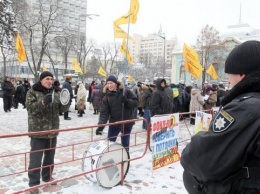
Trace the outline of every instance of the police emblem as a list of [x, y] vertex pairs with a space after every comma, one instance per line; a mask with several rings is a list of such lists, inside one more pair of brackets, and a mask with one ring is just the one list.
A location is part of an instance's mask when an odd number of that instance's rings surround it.
[[222, 132], [224, 131], [234, 122], [234, 118], [225, 111], [222, 109], [215, 118], [213, 122], [213, 131], [216, 132]]

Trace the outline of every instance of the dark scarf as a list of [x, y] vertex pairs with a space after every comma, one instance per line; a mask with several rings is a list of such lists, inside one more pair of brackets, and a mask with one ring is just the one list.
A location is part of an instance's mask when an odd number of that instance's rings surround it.
[[222, 102], [222, 104], [223, 106], [227, 104], [233, 100], [235, 98], [243, 94], [248, 93], [255, 92], [259, 92], [260, 94], [260, 71], [256, 71], [251, 73], [250, 73], [242, 80], [233, 87], [225, 96]]
[[46, 88], [42, 86], [40, 82], [38, 82], [34, 84], [32, 88], [33, 88], [33, 90], [41, 92], [45, 94], [47, 94], [53, 91], [51, 90], [53, 89], [46, 89]]

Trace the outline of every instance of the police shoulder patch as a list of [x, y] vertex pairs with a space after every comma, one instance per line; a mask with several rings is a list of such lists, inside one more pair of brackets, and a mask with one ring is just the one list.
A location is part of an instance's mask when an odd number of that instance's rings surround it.
[[213, 131], [216, 132], [216, 133], [225, 131], [234, 121], [234, 118], [232, 116], [222, 109], [214, 119], [213, 124]]

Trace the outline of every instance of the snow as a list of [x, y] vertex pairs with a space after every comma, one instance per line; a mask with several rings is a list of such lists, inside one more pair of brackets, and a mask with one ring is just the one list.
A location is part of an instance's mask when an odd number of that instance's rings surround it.
[[[106, 189], [94, 184], [83, 176], [82, 176], [59, 182], [57, 186], [45, 186], [40, 189], [41, 193], [78, 194], [93, 193], [97, 194], [101, 193], [112, 194], [131, 194], [135, 193], [140, 194], [155, 194], [159, 193], [170, 194], [187, 194], [183, 184], [182, 176], [183, 170], [179, 162], [170, 165], [152, 172], [152, 153], [148, 150], [141, 158], [130, 162], [130, 169], [124, 181], [123, 185], [116, 186], [111, 189]], [[8, 172], [13, 172], [18, 169], [23, 170], [24, 157], [12, 158], [1, 158], [4, 155], [14, 153], [27, 152], [30, 148], [29, 143], [30, 141], [28, 137], [20, 137], [16, 138], [0, 138], [0, 144], [2, 148], [0, 152], [0, 174]], [[23, 133], [27, 133], [27, 110], [23, 109], [21, 103], [17, 109], [11, 109], [11, 112], [5, 113], [3, 109], [3, 102], [0, 98], [0, 127], [1, 135]], [[71, 106], [69, 116], [73, 119], [69, 121], [60, 116], [60, 128], [64, 129], [73, 127], [88, 126], [96, 125], [98, 121], [98, 115], [93, 115], [93, 111], [88, 110], [88, 105], [82, 118], [77, 117], [77, 113], [74, 109], [74, 100]], [[0, 178], [0, 193], [11, 193], [28, 188], [28, 180], [27, 173], [22, 173], [15, 176], [4, 177]], [[58, 146], [75, 144], [82, 142], [91, 135], [90, 130], [78, 130], [59, 134], [58, 139]], [[82, 173], [81, 166], [81, 160], [65, 165], [59, 165], [54, 168], [53, 178], [57, 179], [67, 177], [78, 173]], [[131, 142], [135, 141], [144, 143], [146, 139], [146, 131], [142, 130], [142, 122], [136, 122], [133, 129], [133, 134], [131, 137]], [[64, 158], [67, 159], [71, 157], [71, 147], [67, 147], [56, 150], [55, 163], [64, 162]], [[131, 158], [139, 157], [143, 155], [144, 151], [144, 144], [130, 148], [130, 154]], [[75, 146], [76, 159], [82, 157], [87, 145], [85, 144], [80, 144]], [[188, 132], [184, 123], [180, 123], [180, 131], [185, 131], [185, 133], [179, 135], [181, 140], [187, 139]], [[180, 143], [180, 153], [187, 142]], [[97, 141], [101, 138], [96, 136], [93, 138]], [[106, 137], [106, 132], [102, 137]], [[120, 143], [120, 137], [117, 141]]]

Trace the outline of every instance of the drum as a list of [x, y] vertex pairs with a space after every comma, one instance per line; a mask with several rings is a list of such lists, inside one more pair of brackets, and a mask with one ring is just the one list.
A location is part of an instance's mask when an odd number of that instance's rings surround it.
[[[91, 171], [106, 166], [124, 161], [130, 159], [129, 154], [126, 150], [122, 145], [115, 142], [110, 142], [103, 140], [101, 141], [95, 142], [89, 145], [87, 149], [84, 153], [82, 163], [82, 168], [83, 172]], [[122, 166], [121, 162], [120, 164], [110, 167], [91, 173], [85, 175], [87, 179], [102, 186], [102, 187], [109, 188], [119, 185], [121, 180]], [[125, 178], [129, 168], [129, 162], [125, 162], [123, 166], [123, 174]]]

